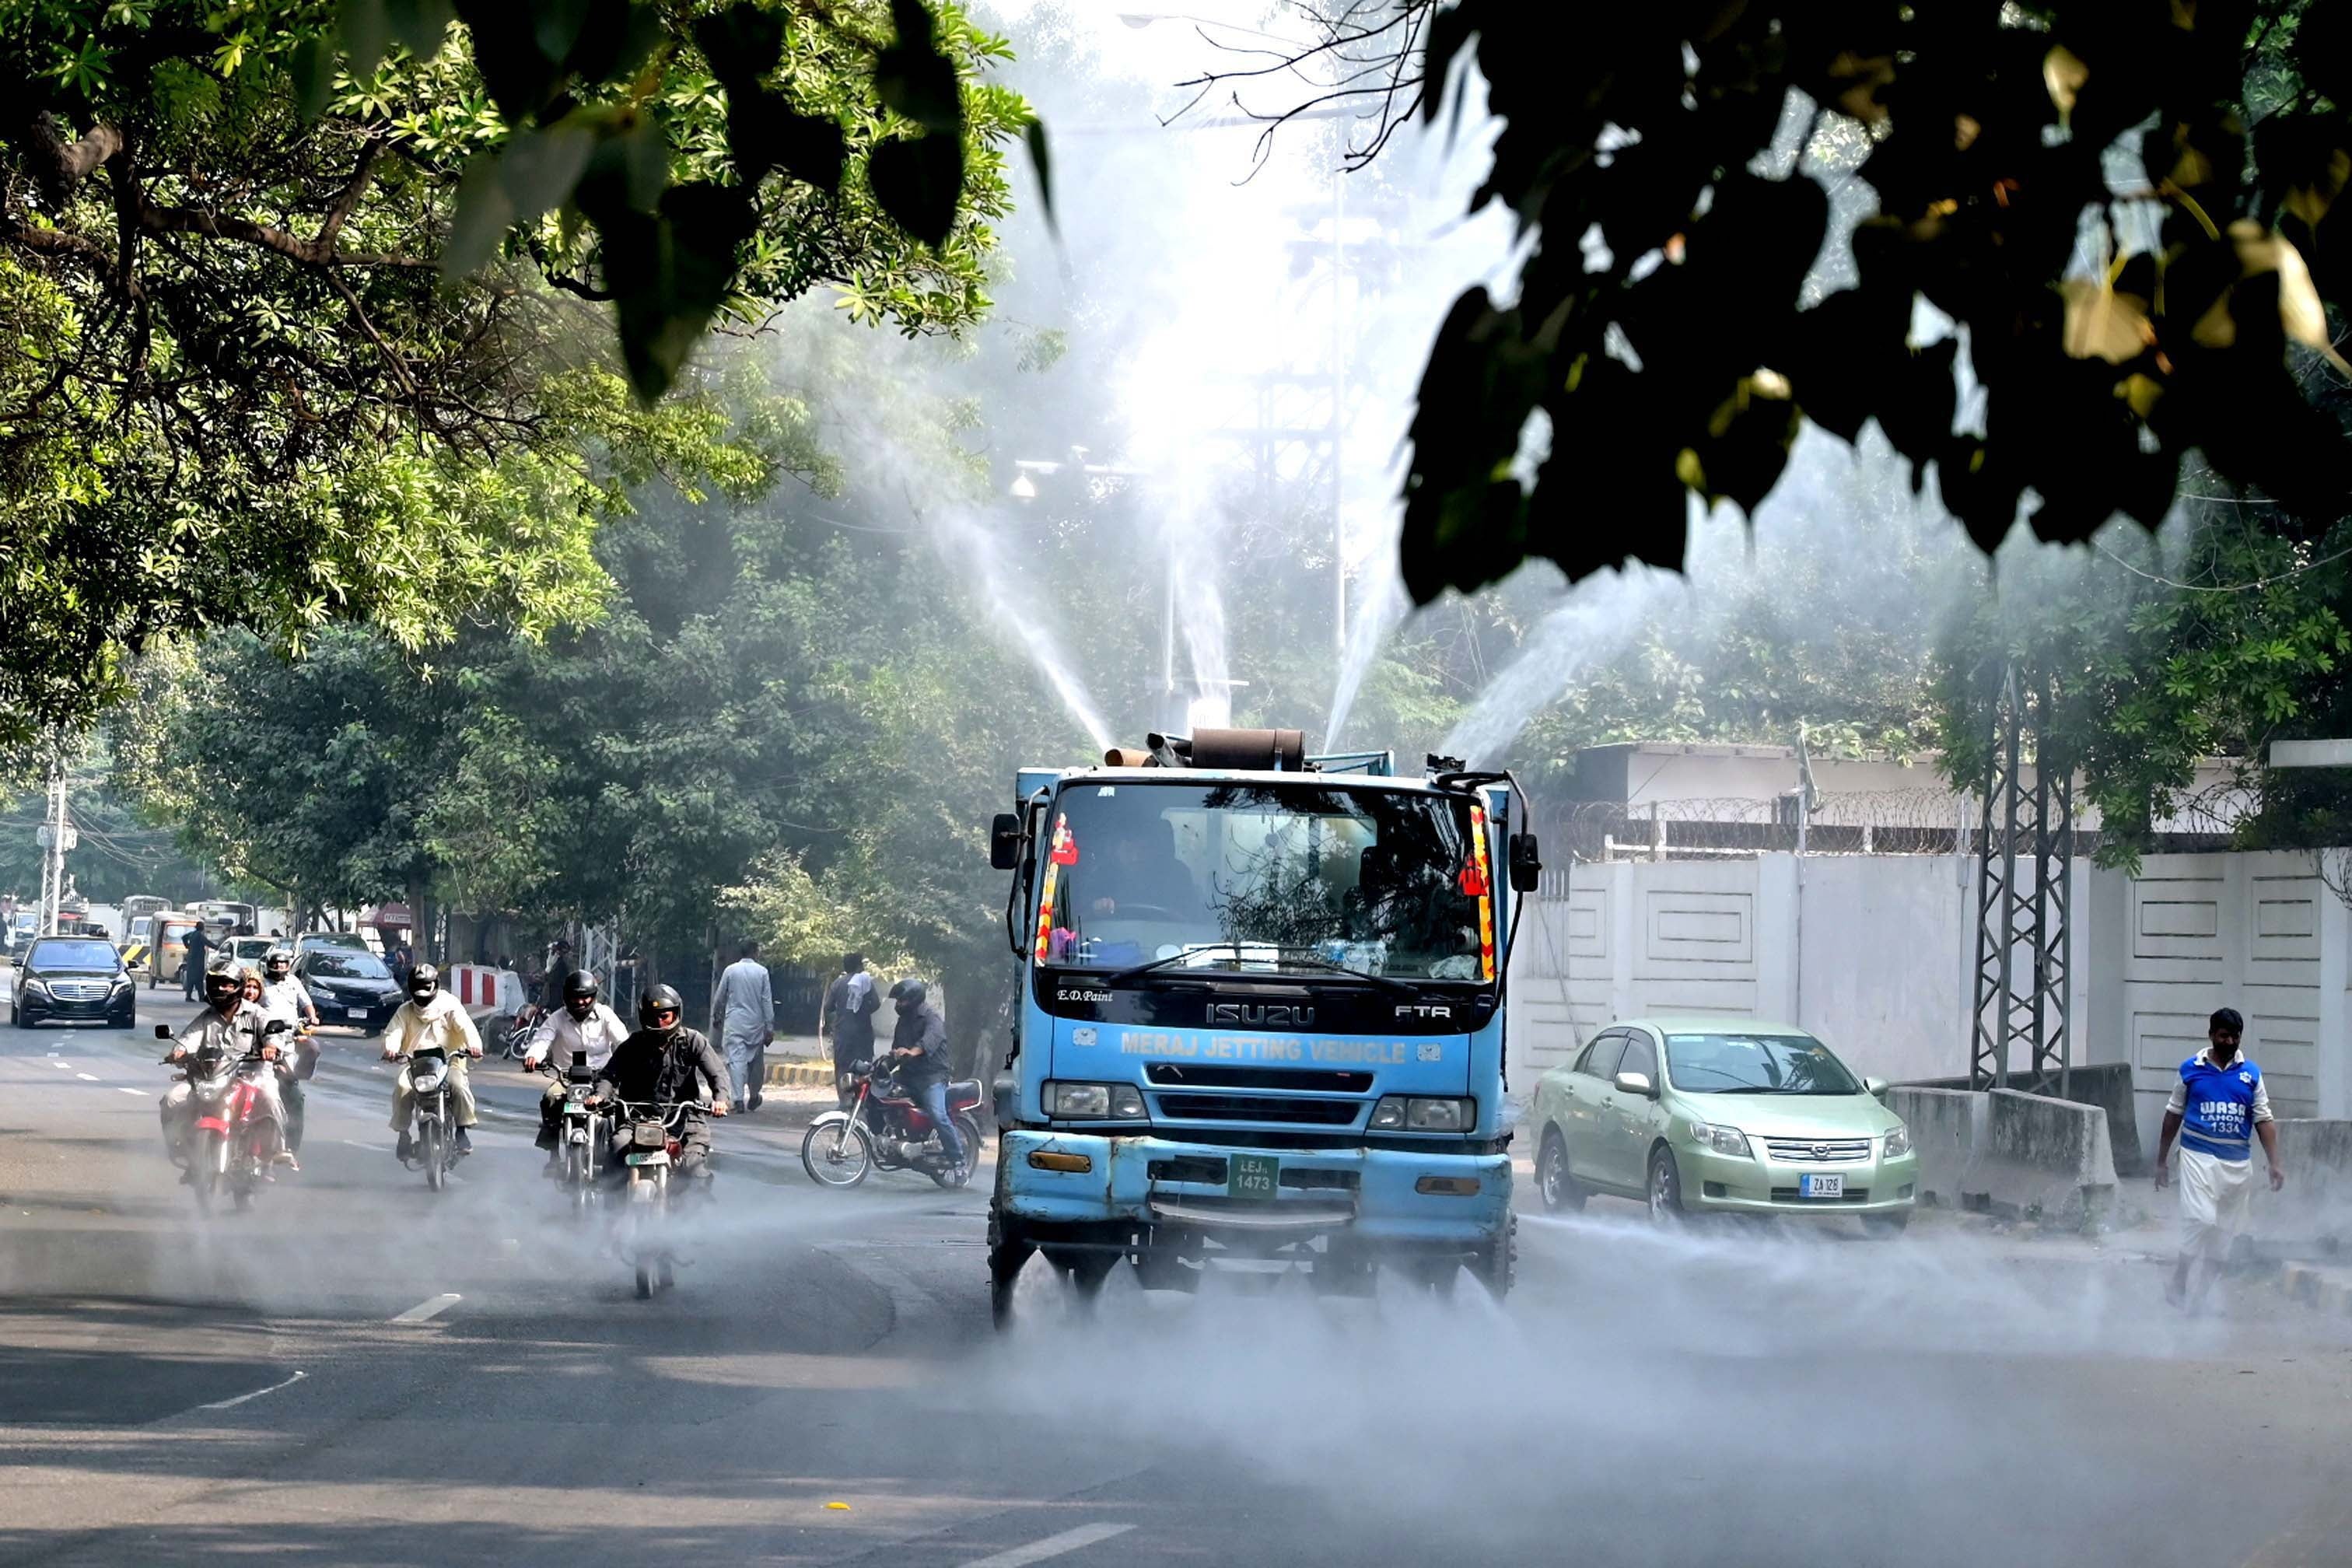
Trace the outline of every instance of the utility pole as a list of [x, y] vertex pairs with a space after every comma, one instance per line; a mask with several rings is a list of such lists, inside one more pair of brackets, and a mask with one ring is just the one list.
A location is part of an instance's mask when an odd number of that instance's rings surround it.
[[[2011, 1088], [2012, 1045], [2027, 1047], [2024, 1083], [2030, 1092], [2065, 1095], [2071, 1091], [2071, 871], [2074, 833], [2071, 767], [2050, 740], [2055, 684], [2024, 679], [2011, 664], [1995, 704], [1979, 841], [1976, 964], [1970, 1033], [1970, 1079], [1973, 1089]], [[2025, 742], [2032, 741], [2033, 782], [2025, 783]]]
[[61, 758], [52, 763], [47, 816], [38, 833], [38, 841], [44, 849], [39, 931], [44, 935], [55, 935], [65, 887], [64, 858], [66, 852], [74, 847], [78, 837], [68, 816], [66, 771]]

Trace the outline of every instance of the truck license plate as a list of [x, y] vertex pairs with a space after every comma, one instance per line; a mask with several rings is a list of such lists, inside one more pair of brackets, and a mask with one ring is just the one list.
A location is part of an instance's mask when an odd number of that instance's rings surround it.
[[1800, 1177], [1800, 1198], [1843, 1198], [1843, 1174], [1804, 1174]]
[[1278, 1158], [1269, 1154], [1236, 1153], [1231, 1157], [1229, 1174], [1229, 1195], [1232, 1199], [1271, 1201], [1277, 1197]]

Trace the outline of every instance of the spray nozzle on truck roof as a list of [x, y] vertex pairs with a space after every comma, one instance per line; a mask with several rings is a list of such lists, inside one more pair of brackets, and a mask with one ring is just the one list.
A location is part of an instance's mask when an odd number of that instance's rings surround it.
[[1149, 733], [1146, 749], [1111, 748], [1104, 755], [1105, 765], [1118, 767], [1204, 768], [1240, 771], [1306, 772], [1310, 769], [1302, 731], [1297, 730], [1202, 728], [1187, 736]]

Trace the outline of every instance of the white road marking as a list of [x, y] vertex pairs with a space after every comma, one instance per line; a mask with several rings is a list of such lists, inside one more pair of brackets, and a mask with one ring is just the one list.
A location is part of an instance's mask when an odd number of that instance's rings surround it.
[[366, 1151], [377, 1152], [387, 1152], [389, 1146], [373, 1144], [348, 1139], [339, 1141], [347, 1146]]
[[961, 1568], [1022, 1568], [1125, 1533], [1136, 1527], [1129, 1523], [1094, 1523], [1072, 1529], [1047, 1538], [964, 1563]]
[[443, 1293], [392, 1317], [388, 1321], [394, 1324], [411, 1324], [425, 1322], [462, 1300], [458, 1293]]
[[118, 1086], [118, 1092], [137, 1096], [143, 1094], [142, 1090], [132, 1088]]
[[62, 1068], [70, 1069], [70, 1063], [53, 1057], [49, 1058], [53, 1066]]
[[223, 1401], [200, 1405], [194, 1408], [204, 1411], [214, 1411], [229, 1409], [289, 1386], [301, 1380], [308, 1374], [298, 1369], [287, 1379], [278, 1384]]
[[95, 1082], [101, 1081], [94, 1075], [77, 1072], [76, 1076], [80, 1081]]

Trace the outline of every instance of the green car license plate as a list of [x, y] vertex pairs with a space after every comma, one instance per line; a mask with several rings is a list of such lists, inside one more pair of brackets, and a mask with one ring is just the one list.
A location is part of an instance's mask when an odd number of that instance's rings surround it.
[[1271, 1201], [1277, 1197], [1278, 1157], [1264, 1154], [1238, 1153], [1231, 1156], [1229, 1169], [1229, 1195], [1232, 1199]]

